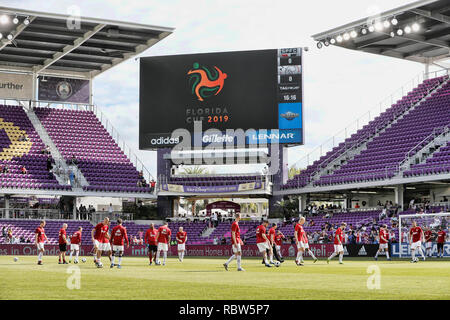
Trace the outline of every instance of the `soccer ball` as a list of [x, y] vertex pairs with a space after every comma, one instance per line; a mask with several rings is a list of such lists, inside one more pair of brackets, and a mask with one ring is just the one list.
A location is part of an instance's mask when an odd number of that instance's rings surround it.
[[280, 267], [280, 265], [281, 265], [279, 261], [275, 261], [274, 264], [276, 267]]
[[86, 262], [86, 258], [82, 258], [81, 260], [84, 264]]
[[18, 257], [14, 257], [13, 261], [14, 259], [14, 262], [17, 262], [19, 260]]

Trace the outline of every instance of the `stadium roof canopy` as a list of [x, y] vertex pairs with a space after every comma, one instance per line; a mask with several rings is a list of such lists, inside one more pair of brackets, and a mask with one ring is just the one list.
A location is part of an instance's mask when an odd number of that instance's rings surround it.
[[318, 47], [332, 45], [349, 49], [361, 51], [429, 64], [450, 58], [450, 0], [421, 0], [372, 16], [323, 32], [313, 35], [314, 40], [318, 41]]
[[166, 27], [82, 17], [74, 18], [73, 16], [32, 11], [12, 8], [0, 7], [0, 70], [24, 72], [46, 75], [61, 75], [88, 78], [92, 78], [120, 63], [144, 51], [172, 33], [175, 29]]

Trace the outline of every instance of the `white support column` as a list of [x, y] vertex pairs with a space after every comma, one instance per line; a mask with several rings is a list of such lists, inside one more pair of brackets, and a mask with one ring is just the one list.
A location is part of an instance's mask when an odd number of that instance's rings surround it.
[[305, 193], [304, 195], [301, 195], [298, 197], [299, 201], [299, 211], [300, 213], [304, 211], [306, 208], [307, 203], [306, 202], [307, 198]]
[[75, 220], [77, 219], [77, 197], [74, 197], [73, 200], [73, 215], [72, 219]]
[[394, 202], [398, 205], [400, 206], [400, 211], [403, 211], [404, 204], [404, 185], [400, 184], [402, 185], [396, 185], [394, 189]]
[[4, 196], [5, 202], [5, 218], [8, 219], [9, 219], [9, 195], [5, 194]]
[[257, 204], [258, 209], [258, 213], [261, 215], [262, 215], [264, 214], [263, 209], [263, 203], [259, 202]]

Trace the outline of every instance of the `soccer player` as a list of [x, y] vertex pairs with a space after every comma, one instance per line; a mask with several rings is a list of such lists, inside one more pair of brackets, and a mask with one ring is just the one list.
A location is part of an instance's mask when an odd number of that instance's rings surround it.
[[304, 239], [303, 236], [304, 232], [303, 225], [305, 222], [305, 218], [301, 217], [298, 222], [295, 226], [294, 233], [295, 241], [297, 248], [297, 255], [295, 261], [296, 265], [299, 266], [303, 266], [302, 262], [303, 258], [304, 248], [304, 242], [303, 244]]
[[156, 238], [157, 238], [157, 251], [155, 260], [155, 264], [157, 265], [161, 265], [161, 263], [159, 259], [160, 255], [160, 252], [163, 251], [163, 265], [165, 265], [167, 257], [167, 252], [169, 248], [170, 244], [171, 232], [170, 228], [168, 227], [168, 223], [169, 222], [165, 221], [163, 226], [159, 227]]
[[73, 234], [71, 238], [71, 242], [70, 249], [71, 249], [70, 254], [69, 263], [71, 262], [73, 253], [75, 252], [75, 256], [74, 263], [77, 264], [79, 263], [78, 256], [79, 258], [79, 247], [81, 243], [82, 233], [82, 227], [80, 226], [77, 231]]
[[284, 262], [284, 258], [282, 256], [281, 252], [281, 248], [282, 242], [285, 238], [284, 234], [280, 231], [277, 231], [277, 235], [275, 237], [275, 249], [279, 258], [281, 259], [280, 263], [282, 263]]
[[112, 229], [111, 234], [111, 241], [113, 245], [112, 249], [112, 253], [110, 269], [114, 267], [115, 257], [118, 256], [118, 261], [117, 268], [121, 268], [122, 257], [124, 252], [124, 241], [125, 239], [128, 249], [129, 245], [129, 240], [127, 234], [126, 228], [122, 226], [123, 221], [120, 217], [117, 221], [117, 225]]
[[432, 257], [432, 243], [433, 233], [429, 227], [423, 229], [425, 229], [424, 235], [425, 243], [425, 248], [426, 250], [425, 255], [429, 257]]
[[443, 258], [444, 250], [444, 244], [446, 240], [446, 232], [440, 227], [438, 232], [437, 235], [437, 258]]
[[[313, 259], [313, 263], [316, 263], [318, 260], [314, 254], [311, 250], [309, 246], [309, 241], [307, 236], [307, 232], [305, 230], [303, 233], [303, 251], [304, 253], [306, 249], [310, 255]], [[302, 255], [301, 263], [304, 263], [303, 258], [303, 256]]]
[[44, 228], [46, 224], [46, 223], [43, 219], [40, 223], [39, 227], [36, 229], [35, 234], [35, 242], [38, 252], [38, 260], [37, 264], [42, 266], [42, 257], [44, 253], [44, 244], [47, 239]]
[[277, 234], [276, 230], [277, 228], [277, 224], [275, 223], [273, 223], [271, 228], [269, 230], [268, 236], [272, 250], [273, 254], [278, 262], [282, 263], [283, 262], [284, 262], [278, 252], [280, 250], [277, 250], [275, 241]]
[[386, 223], [379, 228], [379, 249], [376, 254], [374, 258], [376, 260], [378, 260], [378, 255], [384, 251], [386, 256], [387, 260], [390, 260], [389, 252], [388, 247], [389, 240], [389, 236]]
[[59, 231], [59, 260], [58, 264], [67, 264], [66, 259], [65, 261], [65, 256], [67, 249], [67, 242], [68, 244], [66, 230], [68, 226], [66, 223], [64, 223]]
[[112, 250], [110, 241], [111, 237], [111, 235], [109, 231], [110, 229], [111, 221], [108, 221], [108, 230], [106, 235], [103, 239], [102, 241], [103, 247], [102, 251], [107, 255], [111, 263], [112, 259]]
[[157, 242], [157, 231], [152, 222], [147, 230], [144, 238], [148, 248], [149, 265], [152, 265], [152, 259], [154, 258], [156, 263]]
[[409, 233], [409, 243], [410, 241], [412, 259], [411, 262], [415, 264], [418, 260], [416, 257], [416, 250], [418, 250], [422, 257], [425, 262], [425, 256], [422, 249], [422, 241], [424, 238], [424, 234], [422, 228], [418, 226], [416, 221], [412, 221], [412, 226]]
[[[256, 229], [256, 240], [257, 246], [259, 250], [263, 255], [265, 267], [272, 267], [271, 264], [274, 264], [273, 259], [273, 253], [272, 248], [270, 244], [270, 240], [268, 238], [266, 234], [266, 229], [269, 223], [268, 220], [264, 220], [262, 224]], [[270, 263], [267, 259], [267, 254], [266, 250], [268, 250], [269, 251]]]
[[94, 245], [94, 261], [95, 265], [99, 268], [102, 268], [103, 266], [101, 262], [101, 257], [103, 249], [107, 249], [103, 242], [103, 238], [108, 237], [109, 222], [109, 218], [105, 217], [103, 221], [97, 224], [94, 228], [91, 233], [92, 241]]
[[178, 253], [179, 261], [182, 262], [183, 262], [185, 250], [185, 244], [187, 240], [187, 232], [183, 231], [183, 227], [179, 227], [179, 230], [176, 235], [176, 238], [178, 246]]
[[329, 263], [332, 258], [339, 254], [339, 264], [343, 264], [343, 257], [344, 253], [343, 244], [343, 239], [344, 231], [346, 227], [346, 223], [342, 222], [339, 228], [336, 230], [334, 238], [334, 251], [332, 255], [328, 258], [327, 259], [327, 263]]
[[241, 266], [241, 260], [242, 252], [241, 245], [243, 245], [243, 243], [240, 237], [240, 231], [239, 222], [241, 217], [240, 213], [236, 213], [235, 216], [235, 220], [232, 224], [231, 229], [231, 238], [233, 255], [223, 264], [224, 268], [228, 271], [228, 264], [236, 258], [237, 262], [237, 271], [245, 271]]

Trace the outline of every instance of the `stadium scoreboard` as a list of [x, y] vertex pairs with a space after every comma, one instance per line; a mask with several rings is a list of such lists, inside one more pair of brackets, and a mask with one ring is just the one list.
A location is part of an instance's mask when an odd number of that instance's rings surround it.
[[[140, 149], [151, 149], [174, 146], [181, 141], [171, 135], [175, 129], [186, 129], [194, 135], [194, 122], [201, 122], [201, 140], [204, 145], [212, 142], [229, 141], [235, 138], [232, 131], [240, 129], [245, 132], [245, 145], [258, 145], [264, 143], [277, 143], [294, 145], [303, 144], [303, 124], [302, 85], [303, 81], [302, 48], [279, 49], [159, 56], [140, 58], [140, 90], [139, 141]], [[213, 128], [221, 134], [209, 133]]]

